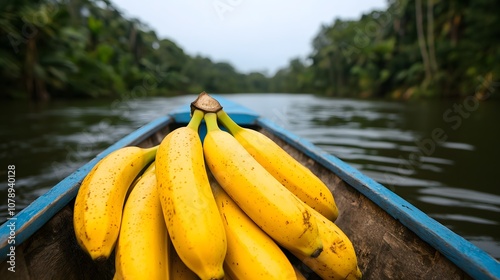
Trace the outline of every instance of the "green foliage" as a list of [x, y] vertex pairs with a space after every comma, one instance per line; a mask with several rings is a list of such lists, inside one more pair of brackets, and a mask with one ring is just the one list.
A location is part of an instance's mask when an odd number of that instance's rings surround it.
[[[469, 1], [463, 2], [436, 0], [422, 0], [420, 9], [421, 23], [417, 19], [418, 12], [415, 0], [390, 0], [388, 9], [384, 11], [375, 11], [365, 14], [357, 21], [336, 19], [332, 24], [322, 26], [313, 41], [313, 51], [309, 57], [312, 61], [310, 65], [300, 68], [294, 58], [286, 68], [279, 70], [272, 80], [273, 90], [293, 92], [305, 90], [311, 92], [327, 95], [362, 97], [416, 98], [421, 97], [457, 97], [476, 94], [476, 89], [482, 83], [492, 85], [500, 76], [500, 29], [494, 27], [500, 25], [500, 6], [491, 0]], [[423, 33], [420, 37], [417, 31], [420, 23]], [[422, 52], [426, 53], [428, 58], [424, 60]]]
[[170, 95], [206, 91], [215, 93], [264, 92], [314, 93], [333, 96], [406, 98], [433, 97], [456, 97], [474, 94], [480, 98], [489, 96], [488, 91], [500, 77], [500, 28], [500, 6], [491, 0], [463, 1], [423, 0], [390, 0], [387, 10], [370, 12], [355, 20], [335, 19], [331, 24], [323, 25], [312, 42], [313, 52], [306, 58], [292, 58], [288, 66], [276, 72], [272, 78], [257, 72], [242, 74], [227, 62], [215, 62], [206, 57], [189, 55], [173, 41], [160, 38], [145, 24], [134, 18], [128, 19], [107, 0], [5, 0], [0, 2], [0, 79], [4, 90], [0, 91], [0, 98], [17, 98], [43, 100], [51, 98], [112, 97], [135, 97], [151, 95]]
[[212, 92], [266, 92], [269, 79], [261, 74], [251, 73], [247, 75], [238, 73], [230, 64], [223, 62], [215, 62], [203, 57], [189, 57], [174, 41], [159, 38], [148, 26], [136, 19], [127, 19], [109, 1], [93, 0], [74, 0], [62, 1], [40, 0], [5, 0], [0, 5], [0, 78], [5, 90], [0, 92], [0, 98], [7, 98], [43, 100], [52, 98], [111, 97], [135, 97], [151, 95], [166, 95], [188, 93], [198, 93], [204, 90]]

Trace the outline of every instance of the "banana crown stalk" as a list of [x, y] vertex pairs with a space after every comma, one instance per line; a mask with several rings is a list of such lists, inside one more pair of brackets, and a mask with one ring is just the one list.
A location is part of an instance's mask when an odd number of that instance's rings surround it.
[[246, 214], [261, 228], [276, 241], [286, 248], [293, 248], [313, 257], [317, 257], [323, 249], [316, 222], [301, 201], [281, 184], [254, 159], [230, 134], [219, 129], [217, 122], [217, 117], [215, 113], [206, 113], [205, 118], [208, 130], [203, 147], [206, 161], [211, 172], [222, 187]]
[[160, 144], [156, 159], [156, 171], [163, 213], [174, 248], [183, 262], [202, 279], [220, 279], [224, 278], [223, 264], [227, 248], [225, 232], [210, 186], [205, 166], [202, 145], [197, 131], [204, 114], [201, 110], [195, 110], [191, 120], [187, 126], [179, 128], [169, 133]]
[[291, 156], [273, 141], [263, 134], [254, 130], [241, 127], [232, 120], [224, 110], [217, 111], [217, 117], [222, 123], [238, 141], [260, 164], [289, 190], [308, 205], [329, 219], [333, 221], [338, 217], [338, 210], [332, 193], [328, 188], [317, 176]]

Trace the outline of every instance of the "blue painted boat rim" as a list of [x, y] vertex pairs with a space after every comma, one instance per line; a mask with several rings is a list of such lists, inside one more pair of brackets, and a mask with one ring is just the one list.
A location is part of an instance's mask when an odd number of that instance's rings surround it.
[[334, 156], [319, 148], [307, 140], [303, 139], [265, 118], [258, 118], [257, 124], [275, 134], [292, 146], [333, 172], [343, 180], [368, 198], [424, 240], [471, 276], [477, 279], [500, 279], [500, 263], [484, 251], [455, 233], [420, 210], [384, 186], [363, 174], [358, 170]]
[[[436, 221], [388, 189], [332, 155], [264, 118], [259, 118], [257, 114], [247, 108], [221, 97], [217, 97], [228, 114], [235, 118], [236, 122], [249, 125], [256, 124], [271, 131], [284, 140], [333, 172], [406, 226], [474, 278], [481, 279], [500, 279], [500, 263], [494, 259], [485, 252]], [[109, 147], [83, 166], [57, 184], [50, 190], [16, 215], [16, 247], [24, 241], [41, 227], [54, 215], [75, 197], [80, 183], [85, 176], [98, 161], [113, 151], [125, 146], [137, 144], [151, 135], [159, 129], [173, 122], [185, 123], [189, 120], [188, 106], [184, 106], [177, 110], [172, 111], [169, 115], [156, 119], [128, 135]], [[0, 259], [4, 260], [7, 256], [10, 231], [7, 222], [0, 226]]]

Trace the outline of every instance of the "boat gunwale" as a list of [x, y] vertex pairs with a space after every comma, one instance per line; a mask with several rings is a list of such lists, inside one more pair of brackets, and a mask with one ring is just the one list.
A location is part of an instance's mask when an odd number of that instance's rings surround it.
[[[476, 279], [500, 279], [500, 263], [478, 247], [444, 226], [384, 186], [363, 174], [358, 170], [306, 140], [279, 126], [271, 121], [260, 116], [247, 108], [223, 98], [217, 98], [231, 117], [242, 125], [256, 125], [270, 132], [305, 154], [338, 176], [347, 183], [392, 216], [468, 274]], [[52, 188], [14, 216], [16, 224], [15, 237], [15, 246], [18, 246], [32, 235], [76, 196], [80, 183], [85, 176], [98, 161], [113, 151], [126, 146], [138, 144], [168, 125], [178, 123], [188, 123], [190, 116], [190, 109], [188, 105], [182, 107], [154, 120], [119, 140], [97, 155], [91, 160], [61, 181]], [[10, 247], [8, 243], [11, 232], [8, 226], [9, 218], [5, 223], [0, 226], [0, 262], [5, 260]]]

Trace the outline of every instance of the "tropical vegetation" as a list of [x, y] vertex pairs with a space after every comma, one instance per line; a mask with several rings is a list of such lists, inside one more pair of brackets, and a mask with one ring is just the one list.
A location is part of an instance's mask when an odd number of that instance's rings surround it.
[[409, 98], [414, 97], [455, 97], [475, 95], [478, 99], [485, 99], [493, 95], [500, 76], [500, 29], [495, 27], [500, 25], [500, 4], [490, 0], [467, 1], [421, 0], [390, 0], [387, 11], [375, 11], [365, 14], [358, 20], [346, 20], [336, 19], [332, 24], [323, 26], [313, 41], [313, 53], [306, 59], [295, 59], [290, 62], [289, 66], [276, 74], [272, 80], [280, 88], [285, 87], [289, 91], [314, 92], [338, 96]]
[[213, 61], [208, 57], [187, 55], [174, 41], [159, 37], [153, 29], [136, 18], [128, 18], [109, 0], [2, 0], [0, 4], [0, 98], [40, 100], [63, 98], [170, 95], [204, 91], [221, 93], [242, 92], [304, 92], [335, 96], [364, 97], [386, 97], [404, 99], [422, 97], [456, 97], [473, 95], [481, 99], [491, 97], [495, 90], [500, 73], [500, 6], [492, 0], [460, 1], [428, 0], [389, 0], [387, 10], [369, 12], [356, 20], [334, 19], [332, 23], [321, 26], [318, 33], [312, 42], [313, 50], [310, 56], [293, 58], [288, 65], [271, 76], [259, 72], [239, 73], [230, 63]]

